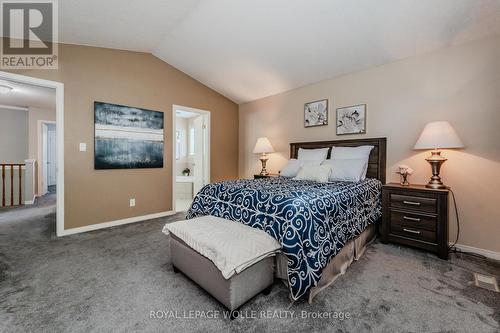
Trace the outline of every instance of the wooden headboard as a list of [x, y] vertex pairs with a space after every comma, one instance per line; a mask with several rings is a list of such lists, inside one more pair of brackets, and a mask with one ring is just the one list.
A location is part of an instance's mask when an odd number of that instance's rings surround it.
[[[338, 140], [326, 141], [306, 142], [290, 143], [290, 158], [297, 158], [299, 148], [310, 149], [330, 147], [334, 146], [353, 147], [364, 145], [370, 145], [374, 146], [370, 154], [366, 178], [375, 178], [380, 180], [384, 185], [386, 181], [386, 138], [364, 138], [362, 139], [356, 139]], [[328, 152], [328, 158], [330, 158], [331, 152], [331, 148]]]

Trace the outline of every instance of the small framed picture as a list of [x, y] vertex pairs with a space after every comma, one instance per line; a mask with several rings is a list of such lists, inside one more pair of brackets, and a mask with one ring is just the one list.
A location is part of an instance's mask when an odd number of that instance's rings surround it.
[[311, 127], [328, 125], [328, 99], [319, 100], [307, 103], [304, 106], [304, 127]]
[[336, 135], [359, 134], [366, 134], [366, 104], [359, 104], [361, 105], [350, 106], [336, 109]]

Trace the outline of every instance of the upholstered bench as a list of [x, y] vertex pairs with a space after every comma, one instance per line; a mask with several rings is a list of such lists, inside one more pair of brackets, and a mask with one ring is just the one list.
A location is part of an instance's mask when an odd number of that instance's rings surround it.
[[162, 232], [170, 235], [170, 249], [171, 261], [175, 272], [181, 271], [215, 298], [231, 311], [238, 309], [243, 304], [261, 292], [268, 293], [273, 283], [274, 273], [274, 255], [280, 251], [280, 244], [273, 238], [263, 231], [235, 222], [212, 216], [205, 216], [166, 224]]

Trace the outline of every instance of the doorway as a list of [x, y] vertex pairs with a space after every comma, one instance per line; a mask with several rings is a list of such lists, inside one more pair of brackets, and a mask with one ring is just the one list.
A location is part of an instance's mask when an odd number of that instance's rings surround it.
[[[57, 236], [63, 236], [68, 234], [64, 229], [64, 132], [64, 83], [53, 81], [0, 71], [0, 81], [4, 82], [4, 86], [7, 86], [6, 93], [2, 95], [1, 104], [7, 104], [11, 105], [15, 104], [15, 98], [23, 97], [22, 105], [30, 105], [25, 99], [32, 95], [37, 102], [44, 101], [40, 94], [26, 94], [25, 92], [31, 89], [38, 90], [53, 90], [55, 100], [54, 105], [51, 109], [55, 114], [56, 127], [57, 135], [47, 133], [47, 140], [55, 141], [55, 148], [52, 152], [53, 156], [46, 156], [50, 159], [55, 158], [55, 164], [51, 175], [48, 171], [47, 177], [57, 185], [57, 192], [53, 196], [55, 197], [56, 225], [55, 227]], [[35, 144], [36, 140], [29, 140], [28, 155], [33, 156], [25, 160], [25, 170], [30, 171], [25, 175], [23, 196], [39, 194], [38, 182], [32, 179], [36, 179], [40, 180], [39, 174], [34, 171], [37, 162], [41, 162], [40, 155], [41, 143]], [[42, 137], [37, 135], [37, 123], [36, 119], [34, 122], [30, 122], [28, 127], [29, 133], [34, 133], [33, 137], [36, 138]], [[35, 203], [33, 209], [36, 209], [36, 199], [30, 200], [27, 198], [24, 203], [29, 204]], [[37, 111], [50, 109], [39, 105]], [[34, 109], [26, 108], [28, 116]], [[40, 114], [39, 119], [45, 119], [46, 115]], [[49, 180], [45, 183], [48, 184]]]
[[48, 194], [55, 194], [57, 186], [57, 151], [56, 143], [57, 139], [56, 130], [56, 123], [51, 121], [39, 121], [39, 132], [41, 133], [40, 148], [41, 155], [38, 160], [40, 161], [39, 170], [39, 187], [40, 189], [38, 195], [40, 196]]
[[191, 205], [194, 196], [200, 191], [202, 187], [210, 182], [210, 112], [208, 111], [175, 105], [173, 107], [173, 131], [174, 135], [173, 146], [173, 184], [172, 188], [173, 198], [173, 210], [177, 212], [187, 211]]

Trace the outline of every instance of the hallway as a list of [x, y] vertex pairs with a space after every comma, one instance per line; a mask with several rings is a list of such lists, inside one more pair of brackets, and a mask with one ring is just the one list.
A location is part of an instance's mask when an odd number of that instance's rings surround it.
[[[43, 235], [50, 235], [53, 239], [55, 236], [56, 196], [55, 192], [36, 198], [34, 205], [28, 205], [0, 208], [0, 230], [5, 230], [6, 227], [15, 234], [19, 233], [22, 238], [26, 241], [26, 233], [31, 234], [38, 234], [43, 230]], [[37, 223], [33, 223], [34, 220], [38, 220]]]

